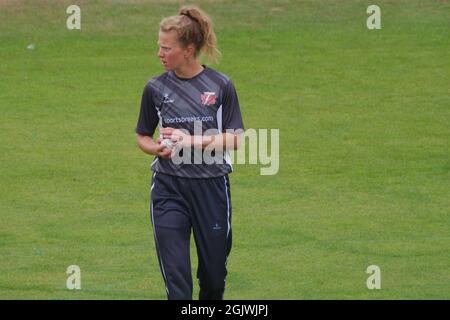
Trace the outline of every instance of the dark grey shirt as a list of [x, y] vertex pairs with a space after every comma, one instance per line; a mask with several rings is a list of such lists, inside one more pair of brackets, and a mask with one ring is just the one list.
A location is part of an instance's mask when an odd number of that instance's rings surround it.
[[[210, 135], [229, 130], [243, 130], [244, 128], [237, 95], [233, 83], [227, 76], [208, 67], [204, 66], [204, 70], [193, 78], [187, 79], [178, 78], [173, 71], [169, 71], [150, 80], [145, 87], [142, 97], [141, 106], [136, 132], [142, 135], [153, 136], [157, 126], [177, 128], [186, 130], [191, 135]], [[151, 167], [154, 171], [176, 176], [192, 178], [206, 178], [222, 176], [232, 171], [231, 160], [228, 151], [195, 150], [178, 150], [176, 161], [172, 159], [164, 159], [156, 157]]]

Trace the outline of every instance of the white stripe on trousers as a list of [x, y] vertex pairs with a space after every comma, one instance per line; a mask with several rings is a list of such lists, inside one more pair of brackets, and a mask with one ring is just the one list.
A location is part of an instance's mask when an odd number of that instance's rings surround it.
[[[163, 275], [165, 282], [166, 291], [169, 296], [169, 292], [167, 284], [167, 279], [164, 268], [162, 256], [160, 253], [159, 248], [156, 232], [156, 227], [153, 212], [153, 200], [152, 198], [151, 204], [151, 208], [152, 222], [154, 234], [155, 241], [157, 253], [158, 257], [159, 255], [159, 260], [160, 262]], [[153, 179], [153, 183], [151, 187], [151, 191], [153, 191], [155, 184], [156, 172], [154, 172]]]
[[227, 185], [226, 177], [224, 175], [224, 180], [225, 190], [227, 201], [227, 222], [228, 226], [227, 231], [227, 240], [228, 238], [231, 227], [230, 218], [230, 201], [228, 192]]
[[[225, 190], [227, 201], [227, 227], [228, 225], [227, 233], [227, 237], [226, 239], [228, 240], [230, 230], [231, 230], [230, 215], [230, 198], [228, 192], [227, 185], [227, 181], [225, 175], [224, 177], [224, 182]], [[226, 268], [228, 260], [228, 255], [227, 253], [225, 264], [225, 268]], [[225, 275], [224, 282], [226, 282], [226, 277]], [[228, 241], [226, 242], [228, 246]]]

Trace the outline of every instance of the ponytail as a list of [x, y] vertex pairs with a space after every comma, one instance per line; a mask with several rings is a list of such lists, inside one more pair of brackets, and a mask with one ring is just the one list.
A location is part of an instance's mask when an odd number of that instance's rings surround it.
[[195, 49], [195, 56], [202, 54], [204, 54], [209, 62], [217, 62], [221, 54], [217, 47], [217, 40], [213, 28], [212, 21], [206, 13], [196, 6], [184, 6], [179, 11], [179, 16], [174, 16], [163, 19], [160, 24], [160, 30], [166, 32], [174, 30], [178, 35], [178, 40], [185, 48], [191, 43]]

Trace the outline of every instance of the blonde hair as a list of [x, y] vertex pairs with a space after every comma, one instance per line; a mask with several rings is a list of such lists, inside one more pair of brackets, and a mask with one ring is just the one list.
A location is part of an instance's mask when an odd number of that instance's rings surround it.
[[201, 54], [205, 55], [209, 62], [217, 62], [221, 54], [217, 47], [217, 40], [213, 28], [212, 21], [206, 13], [196, 6], [185, 6], [179, 9], [179, 15], [165, 18], [160, 22], [160, 31], [164, 32], [175, 31], [178, 36], [178, 40], [183, 47], [186, 47], [190, 44], [194, 45], [196, 58]]

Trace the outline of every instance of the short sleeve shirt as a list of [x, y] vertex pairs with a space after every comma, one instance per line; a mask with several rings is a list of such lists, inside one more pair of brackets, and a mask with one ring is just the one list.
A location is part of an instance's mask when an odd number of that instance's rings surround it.
[[[244, 128], [239, 102], [235, 88], [231, 80], [225, 75], [204, 65], [203, 70], [193, 78], [185, 79], [177, 77], [173, 71], [168, 71], [159, 76], [152, 79], [146, 84], [142, 96], [140, 112], [135, 133], [142, 135], [152, 136], [158, 126], [175, 128], [185, 130], [191, 135], [211, 135], [226, 132], [242, 132]], [[185, 150], [180, 150], [177, 161], [156, 157], [151, 167], [153, 171], [188, 178], [207, 178], [223, 176], [232, 171], [231, 159], [228, 151], [216, 150], [205, 150], [191, 149], [187, 154]]]

